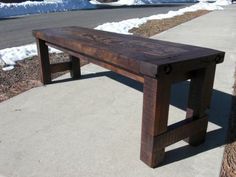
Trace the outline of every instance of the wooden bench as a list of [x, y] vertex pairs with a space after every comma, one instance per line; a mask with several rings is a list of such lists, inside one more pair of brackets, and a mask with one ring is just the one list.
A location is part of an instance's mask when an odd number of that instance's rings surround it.
[[[72, 78], [80, 78], [81, 74], [80, 69], [80, 60], [83, 59], [140, 82], [144, 84], [143, 93], [143, 110], [142, 121], [141, 144], [141, 160], [151, 167], [155, 167], [163, 161], [165, 152], [165, 147], [183, 139], [188, 138], [189, 145], [197, 145], [203, 142], [205, 137], [207, 127], [208, 119], [207, 111], [209, 107], [212, 93], [216, 64], [223, 62], [224, 58], [224, 52], [205, 48], [162, 41], [127, 35], [118, 34], [77, 27], [65, 27], [61, 28], [52, 28], [32, 31], [36, 39], [41, 67], [41, 78], [43, 83], [47, 84], [51, 83], [51, 73], [67, 70], [70, 70]], [[168, 121], [169, 104], [171, 87], [172, 83], [188, 80], [191, 78], [188, 102], [188, 106], [186, 109], [186, 118], [179, 122], [169, 126], [167, 125]], [[70, 62], [54, 64], [50, 64], [48, 52], [48, 45], [61, 50], [70, 55]]]

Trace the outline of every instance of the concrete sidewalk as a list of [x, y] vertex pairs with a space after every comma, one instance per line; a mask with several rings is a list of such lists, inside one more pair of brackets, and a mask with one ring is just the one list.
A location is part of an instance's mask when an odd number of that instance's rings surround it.
[[[153, 37], [167, 40], [209, 47], [222, 50], [227, 52], [225, 62], [218, 66], [217, 70], [206, 142], [198, 147], [190, 147], [185, 142], [181, 141], [167, 148], [165, 163], [159, 168], [151, 169], [139, 160], [141, 124], [142, 106], [142, 85], [138, 83], [93, 65], [89, 64], [82, 69], [84, 76], [81, 80], [59, 83], [33, 89], [0, 104], [0, 177], [96, 177], [172, 177], [209, 177], [218, 177], [220, 170], [224, 147], [232, 94], [233, 77], [236, 53], [235, 47], [236, 39], [235, 33], [236, 5], [228, 6], [224, 11], [215, 11]], [[173, 86], [170, 113], [171, 117], [170, 124], [179, 120], [185, 116], [185, 108], [187, 95], [188, 81]], [[65, 75], [60, 79], [69, 77]]]

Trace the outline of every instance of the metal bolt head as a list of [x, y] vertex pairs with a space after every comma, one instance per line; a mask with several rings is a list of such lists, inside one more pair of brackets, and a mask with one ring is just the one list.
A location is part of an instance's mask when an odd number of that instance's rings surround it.
[[164, 66], [164, 71], [166, 74], [170, 74], [172, 70], [172, 66], [171, 65], [168, 65]]
[[218, 55], [217, 57], [216, 55], [215, 61], [216, 63], [220, 63], [222, 61], [222, 57]]

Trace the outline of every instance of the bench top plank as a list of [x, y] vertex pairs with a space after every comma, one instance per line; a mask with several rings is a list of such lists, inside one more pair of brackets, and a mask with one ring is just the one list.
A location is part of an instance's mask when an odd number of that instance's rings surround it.
[[201, 62], [213, 62], [216, 57], [220, 58], [218, 62], [223, 62], [224, 52], [219, 51], [206, 48], [199, 47], [151, 39], [129, 35], [120, 34], [101, 31], [79, 27], [75, 27], [50, 28], [48, 29], [34, 30], [33, 35], [37, 38], [45, 41], [61, 48], [78, 53], [85, 56], [95, 58], [101, 61], [109, 63], [136, 74], [145, 74], [154, 77], [158, 74], [160, 67], [171, 64], [187, 63], [201, 59]]

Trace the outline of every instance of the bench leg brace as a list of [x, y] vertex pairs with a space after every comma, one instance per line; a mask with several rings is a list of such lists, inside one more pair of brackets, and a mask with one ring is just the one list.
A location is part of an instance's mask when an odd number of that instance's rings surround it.
[[37, 46], [38, 50], [39, 61], [40, 65], [40, 73], [41, 81], [44, 85], [49, 84], [52, 82], [51, 74], [54, 73], [63, 71], [70, 70], [71, 77], [74, 79], [77, 79], [81, 77], [80, 60], [79, 58], [69, 55], [70, 62], [58, 63], [54, 64], [50, 64], [49, 56], [48, 47], [45, 42], [45, 41], [38, 39], [36, 39]]
[[155, 148], [156, 140], [156, 136], [161, 134], [167, 131], [167, 126], [169, 107], [170, 93], [171, 85], [167, 79], [157, 79], [151, 78], [145, 76], [144, 81], [143, 112], [142, 125], [141, 146], [141, 150], [140, 159], [149, 166], [155, 168], [164, 158], [165, 151], [164, 148], [157, 149]]

